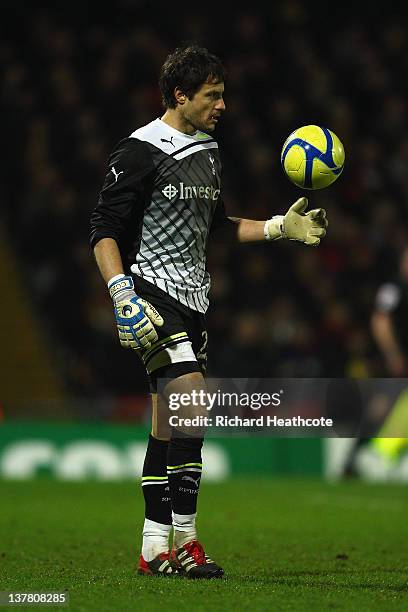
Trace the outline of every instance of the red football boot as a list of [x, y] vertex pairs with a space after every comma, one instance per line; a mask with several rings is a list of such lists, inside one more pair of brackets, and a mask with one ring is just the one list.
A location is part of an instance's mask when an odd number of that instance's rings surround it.
[[217, 578], [221, 578], [224, 574], [224, 570], [213, 561], [205, 552], [202, 545], [196, 540], [192, 540], [177, 549], [173, 549], [171, 556], [172, 565], [177, 568], [179, 573], [193, 579], [200, 578], [208, 579]]
[[170, 560], [170, 552], [163, 552], [158, 555], [151, 561], [146, 561], [141, 554], [140, 557], [138, 569], [138, 574], [145, 575], [154, 575], [171, 576], [176, 575], [179, 573], [177, 569], [171, 565]]

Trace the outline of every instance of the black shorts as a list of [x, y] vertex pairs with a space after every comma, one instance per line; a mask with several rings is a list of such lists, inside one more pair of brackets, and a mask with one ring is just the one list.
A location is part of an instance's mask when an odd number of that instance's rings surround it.
[[154, 285], [138, 276], [132, 275], [134, 281], [135, 293], [150, 302], [164, 319], [163, 327], [155, 327], [159, 338], [149, 349], [139, 353], [148, 374], [151, 391], [155, 392], [157, 388], [157, 382], [159, 378], [173, 379], [186, 373], [197, 372], [205, 374], [207, 363], [207, 347], [208, 337], [205, 318], [204, 314], [193, 310], [182, 304]]

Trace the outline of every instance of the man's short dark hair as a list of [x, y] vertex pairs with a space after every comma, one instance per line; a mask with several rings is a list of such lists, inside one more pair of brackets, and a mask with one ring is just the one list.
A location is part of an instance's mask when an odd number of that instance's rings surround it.
[[176, 48], [166, 59], [161, 69], [159, 80], [159, 86], [161, 91], [163, 104], [165, 108], [175, 108], [177, 104], [174, 95], [174, 90], [178, 87], [190, 100], [205, 82], [212, 82], [216, 83], [225, 81], [226, 71], [223, 65], [218, 57], [210, 53], [207, 49], [194, 44], [190, 44]]

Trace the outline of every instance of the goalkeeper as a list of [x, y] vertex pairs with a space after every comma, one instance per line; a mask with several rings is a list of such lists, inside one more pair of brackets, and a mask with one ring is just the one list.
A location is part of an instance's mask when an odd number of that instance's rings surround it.
[[[109, 159], [106, 178], [91, 218], [91, 243], [99, 269], [111, 294], [121, 346], [133, 350], [144, 362], [152, 393], [152, 423], [143, 470], [142, 485], [145, 502], [145, 516], [139, 570], [142, 574], [183, 575], [190, 578], [216, 578], [223, 575], [223, 569], [209, 558], [198, 538], [196, 527], [196, 509], [202, 469], [202, 436], [171, 428], [163, 416], [169, 394], [204, 390], [208, 339], [205, 321], [210, 281], [206, 266], [207, 243], [216, 229], [228, 228], [240, 243], [286, 239], [298, 241], [310, 246], [317, 246], [326, 233], [326, 216], [322, 209], [307, 211], [307, 198], [300, 198], [285, 213], [264, 221], [226, 217], [221, 189], [221, 164], [217, 143], [211, 135], [225, 110], [224, 95], [225, 70], [218, 58], [201, 47], [190, 45], [175, 50], [162, 65], [159, 83], [165, 110], [163, 116], [136, 130], [116, 146]], [[201, 408], [184, 405], [184, 414], [194, 416]], [[158, 394], [158, 382], [161, 378], [169, 381]], [[168, 541], [173, 530], [173, 547]]]

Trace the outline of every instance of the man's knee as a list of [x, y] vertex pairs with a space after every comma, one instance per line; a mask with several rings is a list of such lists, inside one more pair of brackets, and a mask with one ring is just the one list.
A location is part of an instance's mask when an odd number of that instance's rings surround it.
[[206, 385], [205, 380], [202, 374], [198, 372], [192, 372], [179, 377], [167, 383], [163, 391], [163, 394], [169, 407], [169, 414], [173, 417], [172, 430], [172, 437], [177, 436], [178, 434], [197, 437], [203, 437], [205, 428], [203, 424], [205, 421], [204, 417], [208, 416], [207, 405]]

